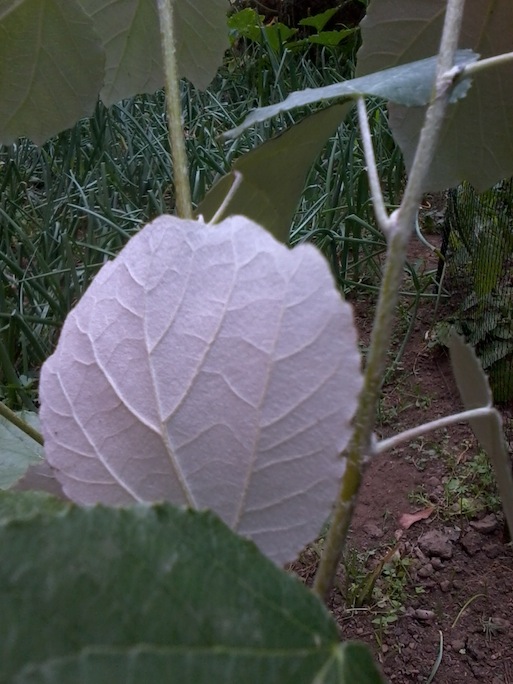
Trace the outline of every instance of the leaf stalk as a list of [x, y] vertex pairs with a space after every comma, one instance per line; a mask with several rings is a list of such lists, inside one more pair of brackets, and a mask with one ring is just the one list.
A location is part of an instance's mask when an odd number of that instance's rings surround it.
[[511, 65], [513, 62], [513, 52], [509, 52], [487, 58], [485, 58], [464, 67], [458, 77], [458, 80], [462, 80], [466, 78], [473, 77], [478, 74], [491, 68], [499, 67], [505, 65]]
[[437, 419], [404, 431], [387, 439], [381, 441], [376, 444], [374, 448], [374, 453], [379, 454], [391, 449], [405, 442], [408, 442], [418, 437], [430, 432], [457, 423], [466, 422], [476, 418], [485, 417], [490, 415], [496, 411], [491, 405], [479, 408], [471, 409]]

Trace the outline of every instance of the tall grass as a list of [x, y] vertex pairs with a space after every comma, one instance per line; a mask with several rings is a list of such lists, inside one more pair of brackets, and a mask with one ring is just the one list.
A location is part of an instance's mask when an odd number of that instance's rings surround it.
[[[64, 319], [103, 263], [118, 253], [129, 237], [145, 222], [174, 207], [172, 178], [163, 93], [132, 98], [108, 109], [99, 103], [93, 116], [47, 142], [41, 149], [24, 139], [0, 150], [0, 397], [13, 407], [34, 408], [39, 367], [53, 349]], [[238, 124], [250, 108], [279, 101], [293, 90], [320, 86], [352, 75], [352, 61], [344, 52], [322, 49], [313, 61], [303, 54], [254, 45], [230, 56], [209, 89], [203, 93], [184, 82], [182, 95], [193, 201], [199, 203], [218, 175], [228, 172], [234, 159], [300, 118], [303, 113], [287, 114], [259, 126], [238, 140], [221, 145], [218, 135]], [[342, 288], [378, 287], [384, 240], [374, 226], [363, 157], [354, 121], [349, 122], [332, 138], [310, 174], [291, 231], [291, 243], [312, 239], [326, 252]], [[371, 117], [378, 158], [391, 206], [399, 199], [403, 175], [402, 164], [389, 133], [381, 105], [374, 104]]]

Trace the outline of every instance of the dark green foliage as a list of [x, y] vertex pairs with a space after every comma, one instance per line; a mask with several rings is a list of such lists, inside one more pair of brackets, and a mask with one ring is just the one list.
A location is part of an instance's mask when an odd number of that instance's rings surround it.
[[447, 332], [450, 328], [461, 334], [475, 347], [483, 367], [489, 374], [495, 401], [504, 402], [513, 398], [513, 291], [511, 279], [513, 240], [513, 180], [506, 180], [479, 195], [467, 182], [449, 194], [446, 226], [450, 233], [450, 250], [447, 256], [447, 273], [449, 285], [458, 304], [457, 312], [449, 319], [436, 325], [435, 338], [445, 344]]
[[199, 684], [210, 682], [237, 683], [312, 684], [313, 680], [327, 684], [380, 683], [381, 678], [364, 646], [340, 643], [335, 623], [319, 600], [303, 585], [268, 561], [251, 543], [236, 536], [211, 513], [178, 510], [168, 506], [137, 506], [130, 509], [79, 508], [35, 494], [0, 494], [0, 542], [3, 560], [0, 570], [0, 680], [2, 684], [38, 682], [123, 684], [128, 681], [142, 681], [152, 684], [168, 680]]

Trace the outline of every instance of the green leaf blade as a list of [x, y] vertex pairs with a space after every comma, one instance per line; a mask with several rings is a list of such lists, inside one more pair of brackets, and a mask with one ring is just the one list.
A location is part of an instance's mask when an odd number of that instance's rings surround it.
[[[6, 0], [0, 7], [0, 144], [9, 144], [22, 135], [39, 144], [93, 113], [99, 95], [107, 106], [138, 93], [153, 92], [164, 84], [160, 31], [156, 0]], [[203, 90], [213, 78], [229, 45], [226, 14], [230, 4], [226, 0], [181, 0], [176, 6], [176, 47], [179, 73]]]
[[[510, 531], [513, 531], [513, 478], [510, 459], [505, 441], [501, 416], [497, 410], [492, 409], [489, 415], [474, 418], [469, 421], [472, 429], [481, 446], [485, 450], [493, 465], [505, 515]], [[492, 405], [492, 394], [487, 378], [473, 349], [468, 345], [457, 335], [453, 334], [448, 342], [453, 370], [462, 401], [466, 409], [471, 409]]]
[[[409, 64], [403, 65], [342, 82], [318, 88], [309, 88], [291, 93], [285, 100], [277, 104], [255, 109], [246, 118], [241, 125], [224, 134], [224, 138], [235, 138], [254, 124], [263, 122], [276, 115], [296, 108], [330, 100], [341, 100], [354, 99], [360, 96], [377, 96], [410, 107], [416, 107], [427, 104], [430, 99], [434, 82], [437, 58], [431, 57]], [[462, 67], [477, 60], [477, 55], [470, 50], [458, 50], [455, 63]], [[457, 98], [465, 95], [469, 85], [468, 81], [464, 81], [455, 88], [454, 94]]]
[[315, 28], [318, 32], [322, 31], [331, 18], [339, 11], [339, 7], [335, 7], [327, 10], [321, 13], [301, 19], [298, 24], [302, 26], [309, 26]]
[[[38, 444], [29, 436], [2, 416], [0, 416], [0, 490], [9, 488], [22, 478], [30, 466], [41, 463], [44, 457], [43, 447]], [[22, 412], [19, 417], [33, 427], [39, 430], [39, 422], [36, 414], [26, 412]]]
[[[123, 509], [89, 508], [88, 510], [61, 503], [57, 513], [45, 512], [20, 519], [19, 514], [0, 526], [0, 541], [5, 561], [0, 568], [0, 656], [2, 663], [0, 682], [32, 683], [49, 681], [116, 684], [128, 681], [161, 682], [172, 672], [177, 681], [199, 684], [206, 682], [291, 683], [350, 682], [343, 678], [317, 676], [331, 667], [340, 644], [335, 624], [317, 598], [300, 583], [277, 568], [257, 551], [256, 546], [235, 536], [214, 515], [162, 506]], [[7, 518], [13, 505], [0, 496], [0, 511]]]
[[[353, 102], [335, 105], [314, 114], [237, 160], [233, 168], [242, 175], [241, 183], [216, 220], [233, 215], [243, 215], [262, 225], [281, 242], [287, 242], [292, 218], [303, 189], [309, 169], [327, 141], [351, 110]], [[197, 211], [208, 223], [223, 203], [235, 179], [232, 172], [220, 179], [207, 194]]]
[[104, 68], [104, 52], [91, 20], [84, 14], [77, 0], [22, 0], [0, 8], [0, 144], [10, 144], [19, 136], [29, 137], [37, 144], [41, 144], [50, 136], [72, 125], [79, 119], [92, 114], [103, 82]]
[[61, 684], [107, 684], [130, 681], [159, 682], [166, 681], [170, 673], [180, 673], [180, 681], [186, 684], [240, 684], [260, 684], [264, 681], [279, 684], [299, 684], [308, 682], [315, 684], [382, 684], [383, 680], [366, 647], [360, 644], [348, 643], [333, 648], [333, 655], [319, 671], [313, 656], [304, 658], [301, 653], [296, 657], [297, 667], [292, 666], [291, 657], [277, 653], [273, 658], [269, 657], [262, 668], [262, 656], [240, 653], [188, 649], [158, 648], [142, 645], [125, 651], [113, 649], [86, 649], [77, 656], [54, 660], [36, 667], [28, 666], [15, 680], [15, 684], [49, 684], [57, 681]]
[[[140, 93], [153, 92], [164, 84], [164, 78], [157, 0], [79, 0], [84, 10], [94, 23], [95, 28], [102, 40], [106, 55], [105, 83], [100, 94], [102, 100], [108, 107], [120, 100]], [[201, 89], [205, 89], [214, 76], [228, 46], [228, 30], [226, 22], [226, 14], [228, 7], [226, 0], [182, 0], [175, 4], [176, 36], [176, 49], [179, 73]]]

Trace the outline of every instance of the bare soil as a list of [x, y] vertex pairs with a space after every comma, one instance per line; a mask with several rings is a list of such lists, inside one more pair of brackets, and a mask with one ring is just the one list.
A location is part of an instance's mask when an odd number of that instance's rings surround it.
[[[329, 603], [344, 638], [368, 642], [389, 681], [399, 684], [415, 682], [442, 684], [476, 683], [513, 684], [513, 549], [506, 536], [500, 506], [474, 509], [463, 493], [457, 492], [450, 498], [450, 483], [469, 470], [479, 449], [468, 426], [458, 425], [378, 456], [368, 466], [352, 524], [345, 557]], [[428, 300], [421, 306], [399, 369], [384, 388], [377, 431], [382, 438], [423, 422], [462, 409], [445, 351], [429, 348], [425, 338], [434, 322], [434, 301]], [[292, 569], [309, 584], [315, 572], [319, 552], [315, 546], [306, 550]], [[363, 344], [368, 340], [374, 303], [359, 299], [354, 306]], [[429, 517], [417, 521], [406, 530], [400, 521], [403, 513], [428, 512]], [[418, 244], [413, 248], [421, 258], [423, 247]], [[423, 498], [411, 496], [420, 490]], [[400, 328], [396, 342], [401, 342]]]

